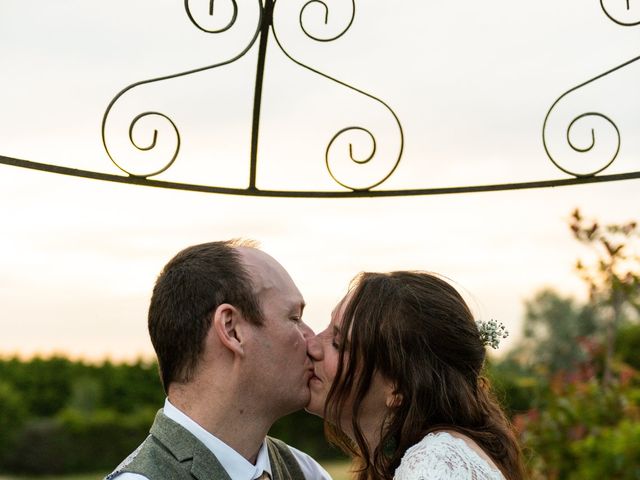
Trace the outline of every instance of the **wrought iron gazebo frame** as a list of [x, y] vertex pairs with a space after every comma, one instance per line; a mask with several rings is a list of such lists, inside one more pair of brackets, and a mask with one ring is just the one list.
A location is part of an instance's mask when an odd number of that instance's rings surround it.
[[[555, 107], [568, 95], [621, 69], [640, 60], [640, 55], [565, 92], [550, 107], [543, 122], [542, 139], [545, 151], [553, 164], [564, 173], [568, 174], [570, 178], [513, 183], [505, 183], [429, 188], [418, 188], [386, 190], [376, 188], [394, 173], [401, 159], [404, 145], [404, 135], [400, 120], [391, 107], [378, 98], [304, 64], [289, 54], [279, 39], [273, 20], [277, 0], [257, 0], [259, 11], [259, 21], [251, 41], [238, 55], [224, 62], [167, 76], [141, 81], [128, 86], [119, 92], [107, 106], [102, 123], [102, 139], [105, 150], [111, 161], [127, 175], [103, 173], [37, 162], [0, 155], [0, 164], [8, 165], [54, 173], [121, 183], [154, 187], [224, 194], [270, 197], [323, 198], [378, 197], [428, 195], [527, 189], [617, 181], [640, 178], [640, 171], [604, 175], [600, 174], [617, 159], [620, 147], [620, 131], [613, 120], [599, 112], [585, 112], [573, 119], [567, 127], [566, 138], [569, 145], [576, 152], [589, 152], [595, 145], [595, 132], [591, 129], [591, 144], [585, 147], [576, 146], [571, 142], [570, 133], [576, 123], [589, 117], [597, 117], [609, 123], [617, 134], [617, 147], [611, 158], [601, 167], [588, 173], [577, 173], [563, 166], [561, 160], [553, 156], [548, 147], [547, 134], [548, 120]], [[154, 130], [152, 143], [145, 146], [138, 145], [133, 137], [133, 131], [138, 121], [148, 116], [162, 117], [172, 127], [176, 135], [176, 149], [167, 163], [161, 168], [147, 174], [134, 174], [122, 167], [110, 150], [107, 135], [107, 124], [112, 108], [125, 93], [140, 86], [196, 73], [232, 63], [244, 56], [258, 42], [259, 46], [254, 94], [249, 175], [249, 183], [246, 189], [173, 182], [151, 178], [169, 169], [176, 159], [180, 148], [180, 133], [174, 122], [162, 112], [148, 111], [135, 116], [129, 127], [129, 140], [134, 147], [141, 151], [148, 151], [155, 148], [158, 132]], [[281, 51], [293, 62], [299, 66], [381, 104], [389, 112], [398, 128], [399, 150], [390, 170], [378, 181], [365, 187], [352, 187], [337, 178], [332, 171], [330, 164], [330, 151], [333, 143], [340, 136], [355, 130], [368, 134], [372, 143], [371, 153], [365, 158], [354, 158], [352, 145], [348, 144], [351, 161], [361, 164], [370, 162], [376, 154], [376, 139], [371, 132], [361, 126], [349, 126], [338, 131], [329, 142], [325, 154], [325, 160], [330, 176], [345, 189], [341, 191], [275, 190], [257, 188], [258, 147], [263, 84], [268, 39], [270, 32]], [[330, 42], [343, 36], [353, 24], [356, 12], [355, 0], [351, 0], [351, 17], [344, 28], [337, 34], [326, 38], [315, 36], [306, 29], [303, 20], [303, 13], [308, 6], [315, 4], [325, 8], [325, 25], [329, 16], [329, 8], [323, 0], [308, 0], [300, 10], [299, 19], [300, 28], [309, 38], [321, 42]], [[191, 11], [190, 0], [184, 0], [185, 10], [190, 20], [198, 29], [212, 34], [221, 33], [231, 28], [237, 20], [238, 8], [236, 0], [231, 0], [233, 10], [230, 21], [224, 26], [216, 29], [209, 29], [199, 23]], [[605, 4], [605, 0], [600, 0], [601, 8], [608, 18], [623, 27], [639, 25], [640, 21], [626, 21], [611, 13]], [[209, 15], [214, 16], [214, 0], [209, 0]], [[631, 9], [630, 0], [626, 0], [627, 11]]]

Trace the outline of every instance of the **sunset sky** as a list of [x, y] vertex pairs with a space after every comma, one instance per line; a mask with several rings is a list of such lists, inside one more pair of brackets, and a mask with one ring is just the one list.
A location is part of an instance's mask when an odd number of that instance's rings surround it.
[[[572, 239], [566, 222], [575, 207], [608, 223], [640, 218], [640, 180], [536, 190], [415, 197], [360, 199], [274, 199], [184, 192], [95, 181], [0, 165], [0, 355], [59, 352], [90, 359], [125, 359], [153, 355], [146, 331], [146, 312], [153, 283], [162, 266], [179, 250], [194, 243], [237, 237], [254, 238], [287, 268], [307, 300], [306, 321], [317, 330], [323, 328], [351, 278], [362, 270], [424, 269], [446, 275], [463, 292], [478, 318], [501, 320], [512, 332], [505, 350], [518, 338], [525, 300], [547, 285], [583, 299], [585, 291], [572, 266], [588, 253]], [[397, 170], [378, 189], [421, 188], [570, 178], [548, 160], [542, 142], [543, 119], [556, 99], [572, 88], [640, 55], [640, 26], [621, 27], [610, 20], [596, 0], [539, 1], [516, 5], [506, 0], [487, 2], [357, 1], [353, 26], [336, 42], [316, 42], [302, 35], [297, 19], [305, 1], [278, 0], [275, 19], [278, 35], [292, 56], [312, 67], [377, 97], [393, 108], [404, 129], [404, 152]], [[187, 19], [183, 2], [163, 0], [95, 2], [79, 1], [0, 0], [0, 155], [120, 175], [101, 144], [101, 120], [109, 102], [129, 84], [215, 64], [238, 54], [255, 28], [257, 2], [239, 1], [238, 27], [218, 36], [201, 32]], [[260, 133], [258, 188], [344, 191], [328, 174], [323, 154], [332, 135], [346, 126], [366, 124], [375, 130], [379, 154], [362, 175], [347, 164], [341, 172], [354, 182], [384, 177], [394, 163], [399, 140], [396, 126], [378, 102], [294, 64], [279, 51], [272, 37], [268, 47]], [[136, 157], [127, 143], [128, 121], [149, 108], [168, 114], [179, 127], [182, 143], [176, 164], [154, 179], [232, 187], [246, 187], [257, 46], [231, 65], [134, 89], [117, 103], [107, 137], [125, 167], [149, 172], [166, 162], [166, 150]], [[617, 146], [614, 129], [600, 118], [575, 132], [574, 143], [585, 148], [594, 127], [595, 147], [583, 155], [567, 147], [566, 128], [581, 113], [598, 112], [613, 120], [620, 133], [620, 152], [605, 174], [640, 170], [640, 62], [635, 62], [567, 96], [550, 118], [548, 145], [567, 170], [585, 172], [604, 166]], [[350, 1], [328, 1], [331, 21], [324, 31], [322, 6], [310, 5], [303, 16], [309, 29], [326, 36], [339, 31], [350, 16]], [[627, 22], [640, 21], [640, 4], [610, 1], [603, 4]], [[171, 145], [172, 137], [161, 124], [159, 150]], [[218, 1], [220, 19], [230, 14], [229, 2]], [[367, 151], [368, 143], [354, 139], [356, 154]], [[140, 132], [142, 143], [150, 138], [150, 128]], [[191, 2], [195, 12], [210, 2]]]

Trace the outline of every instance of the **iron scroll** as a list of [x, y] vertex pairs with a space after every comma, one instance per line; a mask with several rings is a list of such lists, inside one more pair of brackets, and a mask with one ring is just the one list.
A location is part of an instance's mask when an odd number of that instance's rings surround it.
[[[0, 163], [25, 168], [66, 175], [153, 187], [235, 195], [274, 197], [320, 198], [378, 197], [428, 195], [529, 189], [636, 179], [640, 178], [640, 171], [606, 175], [602, 173], [613, 164], [619, 154], [622, 140], [620, 130], [614, 119], [604, 113], [588, 110], [573, 117], [565, 126], [566, 145], [579, 154], [592, 154], [600, 137], [595, 127], [591, 127], [590, 142], [575, 142], [573, 132], [595, 120], [599, 121], [615, 139], [611, 151], [598, 167], [588, 171], [578, 171], [565, 165], [564, 160], [549, 143], [550, 121], [557, 109], [568, 96], [640, 60], [640, 55], [566, 91], [550, 107], [544, 119], [542, 129], [542, 142], [549, 161], [569, 178], [526, 182], [427, 188], [385, 190], [378, 188], [393, 175], [401, 161], [404, 148], [404, 133], [400, 120], [392, 108], [380, 98], [307, 65], [290, 53], [278, 35], [277, 20], [277, 0], [258, 0], [254, 4], [258, 11], [257, 24], [247, 43], [237, 55], [225, 61], [166, 76], [136, 82], [119, 91], [108, 105], [104, 113], [101, 126], [102, 143], [109, 159], [126, 175], [103, 173], [42, 163], [0, 155]], [[254, 94], [248, 184], [247, 188], [233, 188], [166, 181], [152, 178], [167, 171], [178, 161], [182, 139], [178, 125], [167, 115], [158, 111], [146, 111], [133, 116], [128, 132], [130, 146], [138, 152], [152, 152], [158, 148], [158, 129], [144, 132], [146, 119], [154, 118], [166, 124], [173, 137], [173, 147], [165, 153], [160, 166], [143, 172], [129, 167], [110, 147], [111, 142], [108, 133], [109, 119], [115, 105], [128, 92], [152, 83], [162, 82], [231, 64], [246, 55], [257, 43], [258, 49]], [[257, 183], [260, 118], [267, 47], [270, 34], [278, 48], [294, 64], [382, 107], [397, 128], [395, 141], [398, 145], [386, 171], [378, 178], [364, 185], [354, 185], [339, 178], [333, 166], [338, 156], [361, 166], [374, 161], [382, 154], [377, 145], [390, 139], [378, 137], [363, 125], [343, 125], [328, 141], [324, 155], [327, 173], [342, 190], [331, 191], [277, 190], [259, 189]], [[342, 38], [352, 26], [356, 18], [356, 0], [343, 0], [351, 13], [341, 21], [344, 25], [338, 32], [328, 36], [321, 36], [311, 31], [305, 24], [305, 15], [314, 5], [316, 12], [323, 9], [325, 25], [334, 20], [330, 7], [324, 0], [309, 0], [301, 8], [298, 16], [299, 28], [311, 40], [326, 43]], [[205, 0], [184, 0], [185, 12], [192, 24], [201, 31], [214, 35], [223, 34], [234, 26], [242, 8], [249, 5], [249, 1], [239, 5], [236, 0], [207, 0], [207, 8], [210, 18], [218, 15], [217, 2], [224, 1], [232, 7], [228, 22], [214, 29], [201, 24], [193, 13], [193, 4]], [[632, 8], [631, 0], [626, 0], [626, 11], [613, 4], [615, 0], [599, 0], [603, 12], [610, 20], [623, 27], [640, 25], [640, 7]], [[354, 154], [353, 141], [349, 139], [347, 151], [336, 152], [337, 139], [345, 137], [359, 133], [361, 138], [368, 139], [367, 154]]]

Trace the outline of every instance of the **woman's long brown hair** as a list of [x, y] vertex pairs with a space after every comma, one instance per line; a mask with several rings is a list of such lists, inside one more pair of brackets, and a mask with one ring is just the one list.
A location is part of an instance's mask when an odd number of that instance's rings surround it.
[[[508, 420], [492, 394], [488, 381], [481, 376], [486, 353], [472, 314], [460, 294], [448, 283], [432, 274], [423, 272], [394, 272], [390, 273], [363, 273], [353, 280], [340, 328], [344, 341], [340, 343], [338, 368], [325, 405], [325, 431], [329, 440], [355, 459], [357, 480], [391, 479], [407, 449], [418, 442], [429, 432], [440, 430], [454, 430], [472, 439], [489, 455], [508, 480], [520, 480], [524, 478], [522, 455], [515, 435]], [[359, 411], [376, 371], [392, 383], [401, 400], [380, 426], [380, 443], [371, 450], [359, 425]], [[350, 407], [352, 421], [348, 429], [353, 434], [348, 438], [340, 421], [340, 412]]]

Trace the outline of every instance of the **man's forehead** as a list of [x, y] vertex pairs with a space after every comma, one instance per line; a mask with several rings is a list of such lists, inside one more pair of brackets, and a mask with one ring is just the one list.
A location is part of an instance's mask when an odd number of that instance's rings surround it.
[[283, 266], [272, 257], [264, 252], [250, 247], [236, 247], [243, 263], [245, 264], [255, 289], [258, 294], [276, 291], [286, 294], [290, 299], [291, 303], [304, 305], [304, 301], [300, 292], [290, 276]]
[[284, 280], [289, 277], [287, 272], [274, 258], [259, 250], [248, 247], [236, 247], [242, 261], [252, 278], [252, 280], [257, 288], [269, 288], [270, 284], [278, 280]]

